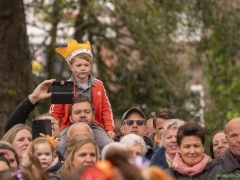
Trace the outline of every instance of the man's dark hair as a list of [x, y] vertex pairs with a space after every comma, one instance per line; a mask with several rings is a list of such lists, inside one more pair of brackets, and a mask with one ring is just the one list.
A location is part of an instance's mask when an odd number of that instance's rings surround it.
[[169, 109], [165, 108], [161, 108], [156, 111], [154, 116], [153, 117], [153, 127], [156, 128], [156, 119], [159, 118], [166, 120], [172, 119], [176, 119], [176, 117], [174, 115]]
[[70, 114], [72, 114], [72, 107], [74, 104], [88, 102], [91, 106], [91, 108], [93, 112], [93, 115], [95, 113], [95, 109], [91, 102], [89, 98], [84, 96], [77, 96], [74, 100], [72, 105], [70, 107]]

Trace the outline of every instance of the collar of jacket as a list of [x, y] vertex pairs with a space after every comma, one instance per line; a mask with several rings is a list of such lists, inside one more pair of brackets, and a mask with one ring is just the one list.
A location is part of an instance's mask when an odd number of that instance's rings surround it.
[[223, 166], [226, 172], [231, 172], [237, 169], [240, 169], [240, 165], [237, 161], [236, 157], [234, 156], [230, 150], [229, 148], [221, 157], [221, 158], [223, 161]]

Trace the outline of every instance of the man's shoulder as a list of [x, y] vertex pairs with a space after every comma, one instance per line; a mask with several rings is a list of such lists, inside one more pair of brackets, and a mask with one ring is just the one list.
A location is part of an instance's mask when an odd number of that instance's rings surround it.
[[151, 148], [155, 147], [154, 146], [154, 141], [153, 143], [152, 139], [148, 138], [150, 137], [144, 136], [143, 138], [147, 146], [149, 146]]
[[67, 134], [67, 132], [69, 128], [70, 128], [72, 124], [68, 125], [67, 127], [60, 131], [60, 137], [68, 135]]
[[229, 148], [222, 156], [215, 159], [214, 160], [214, 161], [218, 161], [218, 163], [222, 168], [224, 172], [228, 173], [233, 172], [231, 173], [236, 172], [240, 172], [240, 165], [237, 160], [235, 156], [234, 156], [230, 150]]

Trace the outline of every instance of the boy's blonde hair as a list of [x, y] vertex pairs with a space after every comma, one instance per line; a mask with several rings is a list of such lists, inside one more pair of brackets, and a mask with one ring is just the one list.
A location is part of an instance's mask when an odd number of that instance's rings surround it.
[[82, 53], [77, 55], [71, 60], [73, 61], [68, 62], [72, 65], [76, 58], [79, 58], [84, 59], [90, 63], [92, 66], [92, 57], [89, 55], [85, 53]]

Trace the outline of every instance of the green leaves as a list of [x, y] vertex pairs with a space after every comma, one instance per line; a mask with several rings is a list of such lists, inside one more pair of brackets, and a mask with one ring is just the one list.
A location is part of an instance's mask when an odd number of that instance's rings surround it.
[[12, 97], [17, 95], [17, 92], [13, 90], [8, 90], [7, 93], [9, 96], [13, 96]]

